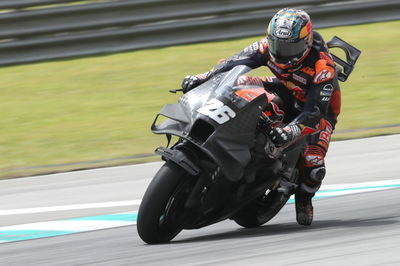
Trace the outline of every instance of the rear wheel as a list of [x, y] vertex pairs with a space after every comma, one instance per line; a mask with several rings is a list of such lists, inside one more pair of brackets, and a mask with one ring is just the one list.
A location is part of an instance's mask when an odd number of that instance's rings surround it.
[[272, 219], [281, 209], [285, 205], [289, 198], [289, 196], [284, 195], [284, 193], [279, 192], [276, 190], [268, 190], [265, 194], [244, 207], [235, 217], [234, 220], [237, 224], [246, 228], [253, 228], [258, 227]]
[[167, 242], [174, 238], [184, 227], [185, 213], [183, 205], [193, 186], [195, 180], [193, 176], [188, 175], [183, 169], [174, 163], [169, 161], [162, 166], [153, 179], [147, 189], [143, 198], [138, 212], [137, 225], [137, 230], [139, 235], [144, 242], [151, 244]]
[[[238, 224], [244, 227], [249, 228], [253, 228], [258, 227], [266, 223], [274, 217], [283, 207], [286, 204], [290, 197], [289, 193], [286, 194], [275, 189], [276, 190], [267, 190], [264, 195], [261, 196], [252, 202], [241, 209], [235, 216], [234, 221]], [[297, 184], [299, 179], [299, 170], [295, 168], [291, 176], [287, 181], [293, 184]]]

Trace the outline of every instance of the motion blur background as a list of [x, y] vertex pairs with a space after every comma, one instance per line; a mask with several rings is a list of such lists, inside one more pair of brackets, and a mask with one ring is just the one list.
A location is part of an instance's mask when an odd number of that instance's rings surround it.
[[[23, 176], [27, 175], [140, 162], [158, 159], [152, 155], [154, 148], [166, 143], [162, 137], [152, 135], [149, 128], [157, 112], [164, 104], [176, 102], [179, 95], [170, 94], [167, 90], [179, 88], [184, 76], [208, 71], [219, 59], [231, 56], [250, 44], [262, 38], [270, 19], [277, 10], [284, 7], [302, 8], [310, 14], [314, 25], [327, 41], [336, 35], [363, 51], [348, 81], [342, 84], [343, 105], [334, 140], [385, 134], [400, 133], [399, 101], [400, 67], [400, 0], [362, 0], [358, 1], [292, 0], [271, 1], [251, 0], [246, 1], [176, 0], [122, 0], [106, 1], [42, 0], [12, 0], [0, 2], [0, 95], [1, 105], [0, 134], [0, 178]], [[269, 75], [267, 68], [255, 70], [254, 75]], [[341, 51], [332, 50], [334, 54], [343, 57]]]

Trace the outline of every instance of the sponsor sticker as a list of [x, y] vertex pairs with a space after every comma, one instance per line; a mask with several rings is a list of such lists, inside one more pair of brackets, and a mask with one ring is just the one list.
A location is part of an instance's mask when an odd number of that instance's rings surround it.
[[253, 53], [253, 52], [258, 50], [259, 48], [258, 42], [254, 42], [254, 43], [244, 49], [244, 52], [248, 52]]
[[276, 72], [280, 74], [283, 72], [282, 69], [281, 69], [272, 62], [270, 61], [269, 60], [267, 64], [268, 66], [269, 67]]
[[253, 51], [257, 51], [258, 49], [258, 45], [259, 47], [258, 42], [254, 42], [252, 45], [252, 49]]
[[322, 101], [329, 101], [330, 99], [330, 97], [324, 97], [323, 96]]
[[317, 74], [315, 78], [314, 77], [314, 82], [318, 84], [319, 83], [321, 83], [330, 79], [334, 76], [333, 75], [329, 70], [325, 69], [323, 70]]
[[272, 83], [274, 81], [272, 77], [271, 76], [267, 76], [266, 79], [267, 81]]
[[328, 144], [329, 144], [330, 138], [331, 138], [332, 130], [332, 126], [327, 120], [326, 122], [326, 126], [324, 130], [322, 131], [321, 132], [319, 138]]
[[265, 53], [267, 50], [268, 45], [267, 38], [263, 38], [261, 42], [258, 45], [258, 49], [261, 54], [265, 54]]
[[324, 160], [322, 156], [314, 155], [307, 155], [305, 158], [307, 162], [314, 166], [318, 166], [323, 165], [324, 161]]
[[307, 80], [304, 78], [298, 75], [293, 73], [293, 76], [292, 74], [293, 79], [303, 84], [307, 84]]
[[275, 31], [275, 35], [279, 38], [282, 38], [287, 39], [291, 37], [292, 35], [292, 31], [286, 28], [279, 28]]
[[333, 91], [333, 87], [332, 84], [328, 84], [323, 87], [323, 91], [327, 91], [332, 92]]
[[332, 92], [328, 91], [321, 91], [320, 94], [322, 96], [331, 96], [332, 94]]

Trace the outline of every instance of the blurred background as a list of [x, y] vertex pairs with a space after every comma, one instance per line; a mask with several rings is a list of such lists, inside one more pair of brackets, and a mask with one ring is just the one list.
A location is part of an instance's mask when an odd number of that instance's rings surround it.
[[[45, 173], [142, 162], [159, 159], [152, 153], [155, 148], [166, 143], [164, 137], [152, 135], [149, 128], [156, 114], [163, 105], [176, 102], [179, 96], [167, 92], [180, 87], [183, 76], [209, 71], [219, 59], [231, 56], [264, 36], [266, 28], [273, 14], [283, 7], [301, 8], [310, 14], [315, 29], [328, 41], [336, 35], [363, 51], [354, 71], [346, 83], [341, 83], [343, 102], [342, 112], [333, 139], [337, 140], [386, 134], [400, 133], [400, 89], [400, 30], [400, 0], [361, 0], [357, 1], [339, 0], [282, 0], [278, 1], [244, 0], [217, 1], [205, 0], [122, 0], [106, 1], [42, 0], [2, 0], [0, 4], [0, 104], [0, 178], [14, 177]], [[267, 68], [255, 70], [254, 75], [271, 75]], [[341, 51], [331, 50], [335, 54], [343, 58]]]

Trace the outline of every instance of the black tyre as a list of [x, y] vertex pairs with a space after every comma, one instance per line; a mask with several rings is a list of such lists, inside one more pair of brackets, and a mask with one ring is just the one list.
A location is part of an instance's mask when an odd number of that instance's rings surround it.
[[275, 190], [271, 191], [267, 191], [268, 193], [258, 198], [254, 201], [247, 205], [238, 212], [234, 217], [234, 221], [241, 226], [247, 228], [253, 228], [258, 227], [264, 224], [273, 218], [282, 208], [286, 203], [288, 201], [289, 197], [280, 192]]
[[184, 222], [183, 203], [189, 193], [190, 194], [193, 177], [189, 175], [180, 167], [174, 163], [169, 161], [162, 166], [149, 185], [144, 195], [138, 212], [137, 225], [137, 230], [140, 237], [143, 241], [149, 244], [153, 244], [167, 242], [174, 238], [184, 227]]
[[[276, 190], [267, 190], [265, 194], [261, 196], [243, 208], [235, 215], [234, 220], [237, 224], [246, 228], [253, 228], [261, 226], [269, 221], [280, 211], [290, 198], [290, 195], [288, 195], [275, 189]], [[297, 168], [296, 168], [288, 181], [294, 184], [297, 184], [299, 179], [299, 172]]]

